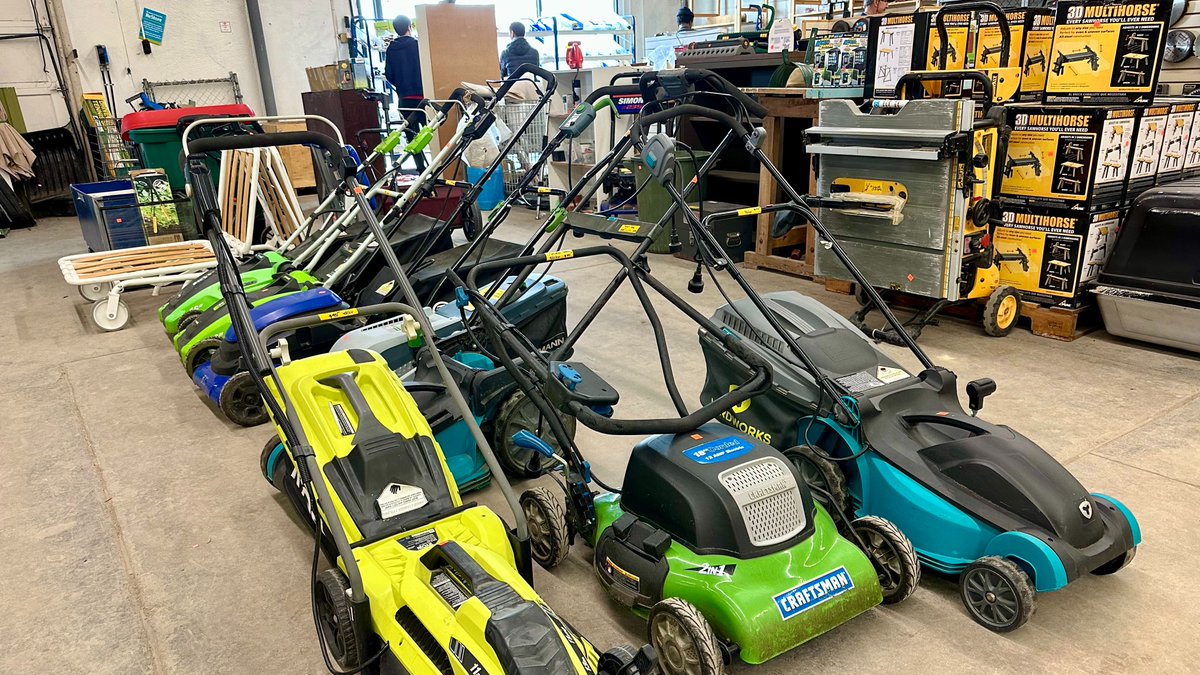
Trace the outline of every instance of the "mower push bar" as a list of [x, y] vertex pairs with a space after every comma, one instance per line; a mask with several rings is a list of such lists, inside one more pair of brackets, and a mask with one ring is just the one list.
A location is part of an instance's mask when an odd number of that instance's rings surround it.
[[[702, 315], [694, 315], [709, 332], [714, 334], [733, 355], [747, 365], [753, 372], [747, 381], [692, 413], [673, 418], [655, 419], [614, 419], [597, 413], [578, 402], [570, 402], [571, 412], [584, 425], [600, 433], [619, 435], [671, 434], [691, 431], [745, 400], [766, 392], [772, 381], [771, 365], [740, 341], [709, 324]], [[478, 274], [489, 269], [533, 266], [562, 259], [575, 259], [603, 255], [611, 257], [627, 270], [633, 289], [649, 313], [653, 308], [641, 285], [637, 266], [622, 250], [606, 245], [573, 250], [529, 255], [480, 263], [468, 272], [464, 285], [474, 298], [482, 298], [477, 281]], [[485, 308], [476, 308], [489, 331], [512, 338], [503, 325], [503, 318], [493, 306], [484, 299]], [[543, 376], [547, 379], [555, 377], [554, 373], [544, 372]]]
[[[743, 91], [712, 71], [701, 69], [682, 69], [644, 72], [639, 79], [639, 85], [646, 102], [672, 98], [671, 93], [663, 82], [673, 77], [680, 78], [690, 84], [703, 82], [711, 86], [713, 91], [729, 96], [735, 100], [752, 115], [762, 117], [767, 116], [767, 109]], [[668, 95], [661, 98], [655, 95], [655, 88], [661, 88]]]
[[345, 158], [345, 152], [341, 143], [325, 134], [309, 131], [295, 131], [224, 137], [203, 138], [190, 142], [184, 141], [185, 152], [189, 158], [199, 155], [217, 151], [272, 147], [290, 145], [314, 145], [320, 147], [328, 152], [334, 165], [339, 167]]
[[[1001, 35], [1000, 52], [1000, 67], [1004, 68], [1009, 66], [1011, 36], [1008, 20], [1000, 6], [992, 2], [963, 2], [943, 5], [934, 16], [941, 45], [950, 45], [944, 14], [948, 12], [978, 11], [991, 14], [996, 20]], [[944, 70], [946, 66], [946, 50], [942, 50], [939, 59], [938, 68]]]
[[266, 347], [275, 335], [297, 329], [314, 326], [350, 318], [366, 317], [384, 314], [403, 315], [415, 315], [416, 310], [407, 304], [396, 302], [389, 302], [355, 308], [316, 314], [310, 314], [283, 320], [268, 325], [259, 332], [259, 339]]
[[705, 118], [724, 123], [740, 137], [745, 138], [750, 134], [749, 130], [738, 120], [725, 112], [694, 104], [684, 104], [639, 117], [633, 128], [636, 140], [640, 140], [646, 129], [656, 124], [684, 116], [692, 116]]
[[492, 95], [497, 99], [503, 99], [511, 88], [527, 74], [532, 74], [544, 80], [548, 83], [547, 90], [553, 92], [556, 88], [556, 77], [554, 73], [537, 65], [526, 63], [519, 66], [510, 77], [506, 78], [501, 85]]
[[[276, 115], [272, 116], [257, 116], [234, 118], [240, 123], [270, 121], [315, 121], [323, 124], [330, 129], [339, 147], [344, 143], [340, 130], [330, 121], [323, 117], [315, 115]], [[215, 140], [213, 139], [201, 139], [189, 142], [190, 135], [195, 128], [216, 123], [221, 124], [227, 124], [232, 120], [228, 117], [216, 116], [218, 117], [196, 117], [187, 126], [181, 135], [184, 157], [189, 156], [195, 152], [189, 148], [202, 140]], [[236, 148], [213, 147], [203, 150], [203, 152], [211, 152], [226, 149], [244, 149], [240, 147]], [[254, 134], [255, 137], [263, 136], [268, 134]], [[270, 145], [282, 145], [282, 143], [271, 143]], [[265, 146], [246, 146], [250, 147], [267, 147]]]

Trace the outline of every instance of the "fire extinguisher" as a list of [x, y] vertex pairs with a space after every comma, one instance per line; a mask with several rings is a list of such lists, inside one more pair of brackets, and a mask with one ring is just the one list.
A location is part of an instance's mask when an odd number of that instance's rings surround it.
[[580, 41], [569, 41], [566, 53], [566, 62], [569, 69], [578, 70], [582, 68], [584, 60], [584, 56]]

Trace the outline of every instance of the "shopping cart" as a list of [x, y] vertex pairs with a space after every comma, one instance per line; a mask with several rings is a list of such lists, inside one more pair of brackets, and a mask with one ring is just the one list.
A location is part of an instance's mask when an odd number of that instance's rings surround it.
[[[523, 180], [528, 169], [534, 165], [547, 141], [548, 107], [544, 107], [532, 120], [527, 130], [511, 149], [504, 161], [504, 175], [505, 195], [510, 194]], [[505, 102], [495, 108], [498, 118], [510, 129], [517, 129], [537, 108], [537, 102]], [[549, 208], [548, 196], [539, 194], [535, 191], [528, 191], [518, 201], [529, 208], [540, 210]], [[542, 175], [530, 184], [530, 188], [543, 187], [548, 185], [544, 167]]]

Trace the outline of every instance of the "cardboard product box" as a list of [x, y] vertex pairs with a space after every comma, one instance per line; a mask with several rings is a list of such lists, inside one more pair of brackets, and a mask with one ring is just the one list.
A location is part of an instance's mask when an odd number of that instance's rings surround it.
[[1085, 284], [1097, 277], [1115, 242], [1121, 214], [1119, 209], [1077, 210], [1048, 207], [1011, 205], [1006, 203], [1001, 210], [1002, 224], [995, 229], [994, 241], [996, 250], [1002, 253], [1025, 254], [1027, 265], [1016, 262], [1005, 262], [1000, 265], [1000, 282], [1018, 288], [1024, 299], [1065, 308], [1078, 308], [1090, 300], [1090, 294], [1083, 291]]
[[[1004, 12], [1009, 25], [1010, 45], [1009, 65], [1022, 67], [1022, 82], [1017, 100], [1028, 101], [1041, 101], [1046, 79], [1048, 54], [1053, 40], [1054, 14], [1050, 9], [1024, 8]], [[970, 67], [985, 68], [1001, 67], [1000, 59], [1002, 32], [995, 17], [989, 13], [979, 12], [978, 17], [979, 28]]]
[[1001, 180], [999, 194], [1007, 202], [1019, 204], [1038, 204], [1068, 208], [1096, 208], [1121, 204], [1129, 165], [1129, 155], [1134, 142], [1137, 110], [1132, 107], [1045, 106], [1038, 104], [1016, 104], [1007, 106], [1008, 124], [1012, 128], [1005, 157], [998, 158]]
[[1134, 199], [1144, 191], [1154, 185], [1157, 179], [1158, 166], [1163, 149], [1167, 126], [1171, 108], [1170, 104], [1156, 104], [1140, 110], [1133, 145], [1131, 149], [1127, 183], [1124, 200], [1124, 204], [1131, 204]]
[[1189, 178], [1200, 176], [1200, 108], [1194, 116], [1188, 135], [1187, 145], [1185, 150], [1182, 174], [1181, 178]]
[[927, 69], [927, 50], [931, 13], [920, 13], [877, 16], [869, 18], [868, 41], [866, 98], [897, 98], [896, 83], [905, 74], [911, 71]]
[[1159, 103], [1168, 103], [1170, 107], [1165, 127], [1162, 150], [1160, 155], [1156, 178], [1156, 185], [1162, 185], [1180, 180], [1183, 176], [1184, 162], [1191, 146], [1192, 130], [1199, 105], [1195, 99], [1175, 98], [1168, 101], [1160, 100]]
[[166, 172], [162, 169], [144, 169], [129, 172], [129, 176], [132, 183], [138, 205], [146, 242], [149, 245], [182, 242], [185, 238], [185, 231], [173, 198], [171, 187]]
[[814, 56], [812, 63], [813, 71], [812, 88], [861, 88], [865, 85], [868, 44], [868, 36], [858, 33], [852, 34], [824, 36], [812, 39]]
[[1061, 0], [1057, 5], [1053, 46], [1048, 56], [1049, 72], [1043, 101], [1050, 104], [1087, 103], [1091, 104], [1152, 103], [1159, 76], [1163, 45], [1171, 4], [1168, 0]]

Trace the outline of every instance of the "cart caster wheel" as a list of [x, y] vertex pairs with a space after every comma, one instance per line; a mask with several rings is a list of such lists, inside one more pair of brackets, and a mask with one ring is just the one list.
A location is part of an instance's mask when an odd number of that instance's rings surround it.
[[202, 312], [198, 310], [191, 310], [183, 314], [176, 323], [175, 333], [177, 334], [182, 332], [193, 323], [201, 316]]
[[[518, 431], [527, 430], [546, 441], [561, 455], [563, 451], [548, 424], [537, 408], [522, 391], [516, 390], [505, 400], [497, 411], [492, 440], [493, 447], [501, 465], [507, 474], [514, 478], [537, 478], [553, 466], [554, 460], [543, 456], [535, 451], [519, 447], [513, 442], [513, 437]], [[559, 418], [573, 439], [576, 429], [576, 420], [572, 417], [560, 414]]]
[[354, 632], [352, 615], [348, 596], [349, 584], [340, 570], [331, 568], [322, 571], [317, 576], [317, 586], [314, 599], [316, 604], [317, 616], [320, 630], [325, 646], [340, 668], [344, 670], [350, 670], [359, 666], [360, 650]]
[[115, 316], [108, 313], [108, 301], [107, 296], [105, 298], [96, 302], [93, 306], [93, 320], [100, 329], [110, 332], [119, 330], [123, 328], [128, 324], [129, 318], [129, 312], [127, 307], [123, 301], [118, 301], [116, 308]]
[[658, 602], [651, 608], [648, 619], [649, 639], [656, 652], [660, 671], [665, 675], [722, 675], [725, 671], [721, 648], [710, 624], [695, 606], [679, 598], [668, 598]]
[[538, 487], [525, 491], [519, 499], [528, 525], [532, 555], [535, 561], [544, 568], [551, 569], [561, 563], [566, 557], [569, 551], [568, 532], [564, 505], [561, 499], [556, 499], [551, 491], [543, 487]]
[[1001, 337], [1008, 335], [1016, 325], [1021, 315], [1021, 300], [1019, 292], [1011, 286], [999, 286], [989, 297], [985, 306], [982, 322], [985, 333], [992, 336]]
[[256, 384], [250, 374], [244, 370], [232, 375], [222, 388], [219, 397], [219, 406], [223, 414], [229, 419], [240, 426], [249, 427], [255, 426], [265, 423], [269, 419], [266, 408]]
[[95, 302], [107, 298], [111, 288], [111, 284], [107, 283], [96, 283], [94, 284], [87, 284], [78, 286], [77, 289], [82, 298], [88, 301]]
[[1001, 633], [1013, 631], [1026, 623], [1035, 611], [1035, 591], [1026, 573], [1012, 561], [997, 557], [985, 557], [976, 561], [966, 568], [959, 580], [960, 596], [972, 619], [990, 630]]
[[185, 361], [185, 368], [190, 378], [199, 367], [210, 361], [213, 356], [224, 342], [223, 338], [214, 337], [204, 339], [199, 342], [189, 351]]
[[877, 571], [884, 604], [899, 603], [911, 595], [917, 588], [920, 578], [921, 568], [913, 546], [906, 536], [891, 522], [880, 517], [866, 516], [852, 521], [853, 528], [865, 547], [865, 552], [871, 560]]
[[1099, 566], [1091, 572], [1094, 575], [1102, 576], [1114, 574], [1130, 564], [1135, 558], [1137, 547], [1135, 546], [1110, 561]]
[[800, 445], [784, 451], [785, 456], [797, 470], [813, 496], [832, 516], [845, 511], [847, 504], [847, 496], [845, 480], [840, 468], [820, 454], [814, 447], [807, 445]]
[[[278, 465], [284, 463], [284, 453], [281, 447], [281, 442], [276, 434], [272, 434], [265, 444], [260, 454], [260, 471], [263, 476], [276, 490], [280, 490], [280, 485], [276, 483], [273, 475]], [[277, 449], [279, 449], [279, 455], [275, 455]], [[271, 461], [274, 454], [274, 462]]]

